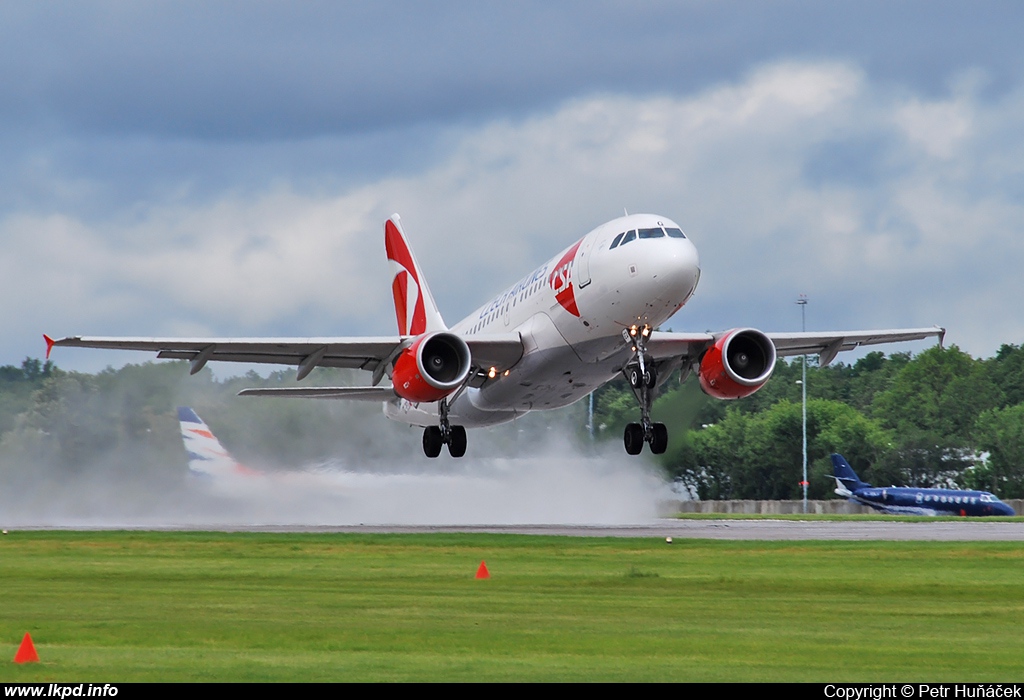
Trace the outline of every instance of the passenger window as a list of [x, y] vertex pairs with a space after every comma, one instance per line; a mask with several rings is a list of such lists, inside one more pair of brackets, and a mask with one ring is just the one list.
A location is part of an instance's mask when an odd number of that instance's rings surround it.
[[666, 228], [665, 230], [669, 237], [680, 238], [685, 238], [684, 233], [678, 228]]
[[609, 248], [609, 249], [613, 249], [617, 247], [621, 241], [625, 233], [619, 233], [614, 239]]
[[639, 238], [643, 239], [663, 237], [665, 235], [663, 230], [660, 228], [649, 228], [645, 229], [639, 229]]
[[624, 245], [636, 239], [636, 230], [632, 230], [628, 231], [622, 241], [621, 245]]

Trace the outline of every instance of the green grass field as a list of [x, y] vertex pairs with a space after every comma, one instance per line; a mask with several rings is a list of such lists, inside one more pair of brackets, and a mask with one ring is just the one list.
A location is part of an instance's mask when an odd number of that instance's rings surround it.
[[[641, 681], [866, 681], [873, 680], [1020, 681], [1023, 677], [1020, 646], [1024, 627], [1024, 546], [1008, 543], [755, 542], [660, 540], [482, 535], [398, 535], [69, 532], [15, 532], [0, 539], [0, 681], [290, 680]], [[43, 663], [19, 666], [10, 662], [25, 631], [32, 633]], [[491, 579], [473, 580], [480, 561], [486, 559]]]

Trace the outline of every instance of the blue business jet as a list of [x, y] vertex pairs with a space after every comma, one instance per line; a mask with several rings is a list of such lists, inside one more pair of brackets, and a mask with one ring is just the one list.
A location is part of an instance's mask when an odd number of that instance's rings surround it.
[[835, 493], [848, 498], [852, 502], [891, 514], [913, 515], [1014, 516], [1015, 511], [989, 492], [966, 490], [893, 487], [883, 488], [875, 487], [861, 481], [844, 457], [838, 454], [831, 454], [836, 486]]

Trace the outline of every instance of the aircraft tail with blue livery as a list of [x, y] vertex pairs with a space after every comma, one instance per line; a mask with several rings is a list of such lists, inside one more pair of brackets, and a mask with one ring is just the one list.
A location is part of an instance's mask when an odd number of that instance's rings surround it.
[[187, 453], [190, 476], [206, 478], [220, 478], [230, 476], [252, 475], [257, 473], [237, 462], [223, 446], [210, 429], [191, 407], [178, 407], [177, 411], [184, 445]]

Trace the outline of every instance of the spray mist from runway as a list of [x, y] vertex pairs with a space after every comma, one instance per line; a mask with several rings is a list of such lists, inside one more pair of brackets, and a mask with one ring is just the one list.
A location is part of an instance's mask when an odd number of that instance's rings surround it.
[[496, 456], [426, 459], [418, 454], [402, 459], [375, 460], [372, 464], [326, 464], [313, 469], [277, 471], [220, 480], [170, 477], [159, 470], [83, 472], [60, 480], [23, 478], [19, 484], [8, 484], [0, 496], [0, 523], [4, 527], [142, 527], [167, 528], [382, 525], [637, 524], [657, 518], [659, 505], [669, 494], [659, 469], [643, 459], [625, 457], [617, 443], [584, 450], [566, 440], [554, 441], [531, 447], [530, 455], [517, 458]]

